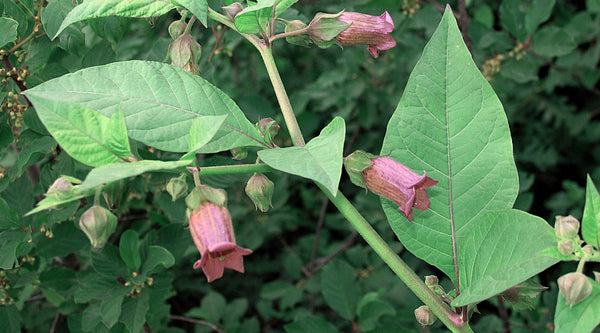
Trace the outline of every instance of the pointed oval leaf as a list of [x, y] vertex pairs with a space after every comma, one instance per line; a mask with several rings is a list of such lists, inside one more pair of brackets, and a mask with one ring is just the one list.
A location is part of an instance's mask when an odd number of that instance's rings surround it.
[[382, 204], [392, 228], [406, 248], [418, 257], [437, 267], [455, 280], [451, 232], [451, 219], [453, 220], [458, 242], [468, 229], [478, 223], [482, 216], [491, 211], [511, 208], [518, 193], [518, 176], [512, 153], [512, 143], [507, 119], [500, 101], [473, 61], [463, 41], [452, 12], [448, 8], [411, 75], [396, 111], [389, 122], [381, 153], [391, 157], [418, 172], [426, 171], [428, 176], [439, 181], [437, 185], [426, 190], [432, 203], [428, 211], [415, 211], [414, 221], [410, 223], [390, 201], [382, 200]]
[[175, 8], [171, 1], [163, 0], [129, 0], [125, 1], [117, 0], [87, 0], [70, 11], [64, 20], [53, 38], [56, 38], [65, 28], [74, 23], [89, 19], [95, 18], [112, 16], [135, 17], [149, 17], [162, 15]]
[[524, 281], [560, 261], [543, 255], [544, 251], [557, 246], [553, 228], [548, 225], [544, 220], [536, 216], [517, 210], [503, 210], [486, 214], [466, 233], [462, 233], [460, 239], [460, 249], [458, 254], [461, 294], [453, 301], [452, 306], [460, 306], [480, 302]]
[[256, 4], [249, 2], [249, 6], [247, 7], [235, 16], [234, 23], [239, 32], [243, 33], [252, 34], [258, 33], [265, 29], [266, 23], [271, 19], [272, 13], [272, 8], [276, 0], [258, 0]]
[[10, 18], [4, 17], [0, 17], [0, 30], [2, 33], [0, 36], [0, 48], [11, 42], [15, 41], [17, 38], [17, 32], [18, 22]]
[[338, 260], [334, 260], [323, 268], [323, 275], [321, 281], [323, 295], [327, 304], [337, 313], [342, 317], [348, 320], [355, 318], [360, 294], [360, 288], [357, 282], [354, 270], [348, 263]]
[[146, 172], [177, 169], [176, 168], [188, 165], [192, 162], [191, 160], [173, 161], [144, 160], [142, 161], [127, 163], [115, 163], [109, 164], [96, 168], [92, 169], [77, 191], [77, 193], [86, 193], [97, 186], [109, 183], [115, 181], [139, 175]]
[[170, 65], [156, 62], [140, 61], [126, 61], [88, 68], [46, 82], [25, 92], [36, 108], [45, 100], [54, 101], [54, 109], [45, 111], [56, 113], [63, 104], [75, 104], [96, 110], [108, 118], [119, 108], [124, 115], [129, 137], [133, 139], [165, 151], [187, 152], [189, 147], [189, 134], [192, 120], [199, 116], [227, 115], [226, 121], [209, 143], [199, 150], [200, 153], [212, 153], [244, 146], [263, 146], [262, 138], [252, 123], [248, 121], [240, 109], [227, 95], [202, 78]]
[[587, 178], [586, 195], [586, 199], [583, 216], [581, 223], [581, 230], [584, 241], [588, 244], [593, 246], [597, 249], [600, 249], [600, 195], [593, 182], [589, 174]]
[[175, 262], [173, 255], [166, 249], [160, 246], [153, 245], [149, 247], [148, 252], [147, 258], [143, 264], [141, 273], [145, 276], [149, 276], [159, 269], [161, 266], [165, 269], [171, 267]]
[[134, 272], [138, 270], [141, 264], [141, 258], [139, 250], [139, 237], [138, 233], [134, 230], [128, 229], [121, 235], [119, 243], [119, 249], [120, 255], [123, 260], [128, 267]]
[[340, 180], [343, 161], [343, 145], [345, 137], [345, 124], [344, 119], [336, 116], [321, 132], [319, 136], [309, 141], [305, 147], [293, 147], [263, 150], [259, 151], [258, 155], [261, 160], [268, 165], [278, 170], [310, 179], [322, 184], [326, 188], [335, 196]]

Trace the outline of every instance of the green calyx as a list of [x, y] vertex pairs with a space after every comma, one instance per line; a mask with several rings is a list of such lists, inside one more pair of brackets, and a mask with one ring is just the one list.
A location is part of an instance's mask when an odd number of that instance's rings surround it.
[[206, 185], [201, 185], [194, 188], [191, 192], [185, 199], [186, 204], [189, 209], [193, 211], [199, 208], [203, 203], [210, 202], [222, 207], [226, 205], [227, 201], [227, 197], [226, 192], [222, 189], [216, 189]]
[[358, 150], [344, 158], [344, 166], [353, 184], [366, 189], [366, 186], [363, 180], [363, 176], [362, 174], [364, 170], [372, 166], [371, 160], [378, 157], [374, 155], [360, 150]]

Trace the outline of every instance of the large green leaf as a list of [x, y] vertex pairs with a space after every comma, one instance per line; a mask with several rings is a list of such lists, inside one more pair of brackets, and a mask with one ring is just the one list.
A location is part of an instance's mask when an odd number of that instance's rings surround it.
[[555, 332], [560, 333], [583, 332], [592, 332], [597, 325], [600, 324], [600, 284], [593, 280], [588, 278], [593, 287], [592, 292], [584, 301], [572, 307], [568, 306], [564, 297], [561, 293], [559, 293], [556, 308], [554, 320], [555, 326]]
[[554, 231], [542, 218], [517, 210], [503, 210], [486, 214], [467, 232], [461, 234], [458, 258], [460, 277], [460, 294], [453, 302], [453, 306], [461, 306], [482, 301], [526, 280], [560, 261], [543, 255], [544, 250], [557, 247]]
[[86, 69], [51, 80], [25, 92], [36, 108], [44, 100], [55, 101], [54, 108], [61, 108], [67, 104], [77, 104], [100, 112], [108, 118], [119, 108], [124, 114], [129, 137], [165, 151], [187, 152], [189, 147], [189, 134], [192, 120], [199, 116], [227, 115], [225, 122], [212, 140], [198, 152], [203, 153], [211, 153], [243, 146], [259, 146], [263, 145], [260, 135], [253, 124], [249, 122], [236, 104], [224, 93], [202, 78], [168, 64], [142, 61], [125, 61]]
[[582, 235], [585, 242], [593, 246], [597, 249], [600, 249], [600, 195], [593, 182], [590, 176], [588, 175], [587, 179], [586, 200], [581, 226]]
[[126, 298], [122, 305], [122, 311], [121, 315], [120, 320], [128, 328], [129, 332], [136, 333], [143, 332], [142, 328], [146, 320], [146, 315], [150, 307], [150, 292], [146, 291], [136, 297]]
[[119, 118], [119, 112], [115, 112], [111, 120], [95, 110], [77, 104], [63, 103], [53, 100], [39, 99], [34, 103], [40, 119], [64, 150], [75, 159], [90, 166], [99, 166], [116, 162], [122, 162], [133, 155], [130, 151], [124, 124], [119, 124], [122, 119], [122, 114]]
[[268, 165], [278, 170], [310, 179], [318, 182], [327, 188], [332, 194], [336, 195], [341, 175], [341, 171], [343, 162], [343, 145], [345, 137], [345, 124], [343, 118], [337, 117], [321, 131], [319, 136], [309, 141], [305, 147], [293, 147], [264, 150], [258, 152], [259, 158]]
[[438, 27], [425, 48], [422, 56], [413, 70], [399, 104], [389, 123], [381, 152], [382, 155], [388, 155], [418, 172], [426, 171], [428, 176], [440, 182], [427, 190], [431, 203], [430, 210], [414, 212], [414, 222], [409, 222], [393, 203], [382, 199], [383, 208], [394, 231], [406, 248], [420, 258], [437, 267], [455, 281], [451, 227], [453, 223], [459, 248], [463, 235], [469, 234], [469, 229], [475, 226], [485, 214], [491, 211], [511, 208], [518, 193], [518, 177], [512, 153], [512, 145], [508, 123], [500, 101], [473, 61], [464, 43], [451, 10], [447, 9]]
[[0, 307], [0, 331], [6, 333], [18, 333], [22, 332], [21, 327], [21, 318], [20, 314], [15, 305], [4, 305]]
[[188, 165], [193, 161], [190, 160], [172, 161], [144, 160], [142, 161], [127, 163], [113, 163], [105, 165], [101, 167], [95, 168], [89, 172], [86, 178], [77, 191], [77, 193], [85, 193], [97, 186], [119, 180], [139, 175], [147, 172], [176, 169], [177, 168]]
[[95, 18], [111, 16], [136, 17], [149, 17], [162, 15], [175, 8], [171, 1], [165, 0], [129, 0], [125, 1], [117, 0], [86, 0], [69, 12], [56, 33], [53, 38], [55, 38], [67, 27], [71, 24], [85, 20]]
[[207, 18], [208, 8], [208, 4], [207, 0], [172, 0], [172, 2], [189, 10], [192, 14], [196, 16], [201, 23], [206, 27], [208, 27]]
[[17, 32], [18, 22], [10, 18], [4, 17], [0, 17], [0, 30], [2, 33], [0, 36], [0, 48], [4, 47], [7, 44], [16, 40], [17, 38]]

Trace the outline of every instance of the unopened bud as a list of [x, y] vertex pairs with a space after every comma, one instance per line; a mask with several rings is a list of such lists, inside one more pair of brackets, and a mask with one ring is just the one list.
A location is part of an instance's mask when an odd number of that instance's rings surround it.
[[[308, 47], [312, 42], [310, 36], [306, 33], [300, 33], [299, 31], [297, 35], [293, 35], [286, 37], [286, 41], [291, 44], [303, 46]], [[285, 33], [287, 34], [298, 31], [306, 29], [307, 25], [303, 22], [299, 20], [294, 20], [290, 21], [283, 22], [285, 23]]]
[[46, 193], [46, 197], [53, 197], [57, 199], [57, 200], [61, 200], [66, 199], [72, 195], [74, 188], [72, 184], [68, 179], [64, 177], [59, 177], [61, 178], [56, 179], [50, 187]]
[[561, 255], [567, 256], [572, 255], [575, 250], [575, 245], [573, 241], [559, 241], [557, 247], [558, 245], [558, 250]]
[[593, 246], [589, 244], [582, 247], [582, 250], [587, 257], [590, 257], [594, 255], [594, 248]]
[[580, 303], [586, 299], [591, 293], [593, 288], [591, 283], [585, 275], [579, 272], [574, 272], [561, 276], [558, 280], [559, 289], [561, 294], [565, 297], [566, 303], [570, 308]]
[[248, 153], [248, 151], [246, 147], [238, 147], [230, 150], [230, 152], [232, 155], [232, 159], [237, 160], [243, 160], [247, 157]]
[[262, 118], [256, 125], [258, 128], [263, 138], [265, 138], [269, 141], [277, 135], [280, 129], [280, 126], [271, 118]]
[[266, 176], [260, 173], [255, 173], [249, 180], [246, 186], [245, 191], [248, 196], [253, 202], [256, 208], [262, 212], [266, 212], [272, 205], [271, 203], [274, 186], [273, 182], [269, 180]]
[[103, 187], [102, 192], [103, 192], [103, 196], [107, 205], [110, 209], [114, 209], [119, 206], [123, 198], [123, 193], [124, 195], [126, 185], [125, 180], [117, 180], [119, 181], [112, 182]]
[[233, 20], [237, 14], [243, 10], [243, 6], [239, 2], [235, 2], [227, 6], [223, 6], [222, 8], [225, 14], [225, 16], [231, 20]]
[[79, 226], [86, 235], [94, 248], [102, 248], [107, 242], [109, 237], [113, 234], [116, 229], [117, 223], [117, 217], [106, 209], [100, 206], [94, 205], [85, 212], [82, 215], [79, 222]]
[[198, 63], [201, 55], [201, 47], [188, 33], [184, 33], [171, 43], [169, 47], [169, 52], [172, 63], [172, 65], [182, 68], [187, 71], [197, 74], [199, 73]]
[[432, 312], [427, 305], [423, 305], [413, 311], [418, 322], [423, 326], [428, 326], [434, 324], [437, 319], [437, 318]]
[[178, 199], [186, 195], [188, 188], [187, 182], [185, 181], [185, 177], [186, 176], [182, 175], [179, 177], [170, 179], [166, 187], [167, 192], [171, 195], [172, 199], [172, 201], [176, 201]]
[[184, 22], [183, 22], [179, 20], [171, 23], [168, 28], [169, 33], [173, 40], [175, 40], [184, 33], [185, 30], [187, 26]]
[[430, 275], [425, 277], [425, 283], [427, 286], [431, 286], [439, 284], [439, 279], [438, 277], [433, 275]]
[[571, 216], [556, 216], [555, 229], [555, 233], [558, 239], [570, 240], [576, 238], [579, 232], [580, 224], [578, 220]]

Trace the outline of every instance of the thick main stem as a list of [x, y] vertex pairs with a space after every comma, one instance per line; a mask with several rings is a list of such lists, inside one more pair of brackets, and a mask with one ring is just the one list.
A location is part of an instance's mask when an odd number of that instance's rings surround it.
[[331, 201], [353, 226], [368, 244], [417, 297], [426, 304], [435, 315], [453, 332], [472, 332], [471, 328], [467, 324], [463, 324], [460, 315], [454, 312], [443, 302], [439, 296], [432, 292], [414, 272], [389, 246], [371, 226], [342, 193], [338, 191], [335, 197], [331, 195], [329, 191], [320, 186], [321, 190], [326, 194]]
[[305, 146], [305, 142], [295, 116], [290, 102], [272, 55], [271, 47], [266, 46], [259, 49], [262, 58], [265, 65], [272, 84], [289, 132], [295, 146], [301, 147]]

